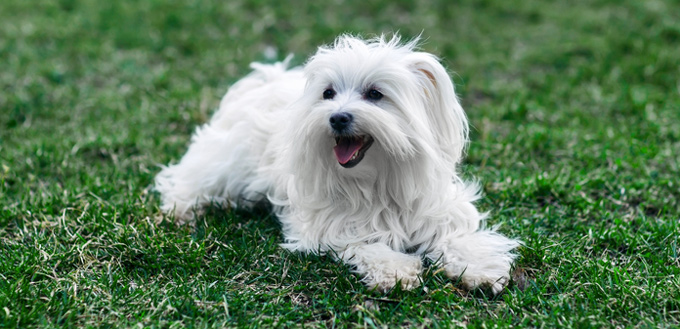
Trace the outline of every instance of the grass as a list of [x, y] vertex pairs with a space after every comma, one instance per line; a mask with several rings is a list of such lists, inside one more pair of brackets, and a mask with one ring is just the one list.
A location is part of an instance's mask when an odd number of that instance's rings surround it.
[[[680, 65], [680, 4], [676, 1], [603, 0], [558, 2], [485, 0], [452, 2], [443, 0], [405, 1], [266, 2], [254, 0], [190, 1], [3, 0], [0, 9], [0, 327], [348, 327], [680, 327]], [[160, 214], [158, 197], [149, 189], [158, 166], [180, 158], [195, 126], [207, 120], [230, 84], [248, 71], [248, 62], [267, 59], [265, 51], [275, 50], [279, 59], [293, 51], [299, 64], [320, 45], [347, 31], [365, 34], [398, 31], [409, 37], [422, 33], [427, 39], [423, 49], [438, 54], [455, 74], [453, 78], [474, 128], [464, 173], [483, 182], [486, 196], [478, 206], [492, 212], [491, 224], [502, 224], [501, 232], [524, 240], [515, 281], [504, 294], [493, 298], [482, 291], [467, 292], [430, 268], [420, 289], [381, 294], [367, 290], [347, 268], [326, 258], [288, 253], [276, 245], [282, 241], [277, 221], [264, 213], [246, 213], [214, 209], [193, 228], [175, 226]]]

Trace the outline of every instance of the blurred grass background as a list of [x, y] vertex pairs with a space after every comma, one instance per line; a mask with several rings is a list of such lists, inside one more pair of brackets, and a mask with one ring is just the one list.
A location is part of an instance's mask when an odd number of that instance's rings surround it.
[[[473, 0], [281, 2], [252, 0], [188, 1], [3, 0], [0, 9], [0, 327], [220, 327], [227, 326], [394, 327], [513, 327], [675, 327], [680, 325], [680, 264], [678, 242], [680, 210], [680, 4], [676, 1], [533, 1]], [[296, 64], [342, 32], [369, 35], [398, 32], [407, 37], [424, 35], [423, 49], [439, 55], [448, 68], [473, 126], [472, 140], [464, 170], [466, 177], [481, 179], [486, 195], [479, 207], [492, 212], [491, 224], [502, 224], [501, 232], [524, 240], [515, 283], [502, 295], [494, 298], [481, 291], [467, 293], [432, 269], [425, 274], [423, 287], [414, 291], [380, 294], [366, 290], [349, 270], [325, 258], [287, 253], [276, 246], [281, 240], [277, 221], [263, 213], [211, 212], [194, 228], [174, 226], [158, 212], [158, 199], [149, 189], [159, 165], [178, 160], [185, 150], [193, 128], [207, 120], [230, 84], [248, 72], [250, 61], [280, 59], [294, 52]]]

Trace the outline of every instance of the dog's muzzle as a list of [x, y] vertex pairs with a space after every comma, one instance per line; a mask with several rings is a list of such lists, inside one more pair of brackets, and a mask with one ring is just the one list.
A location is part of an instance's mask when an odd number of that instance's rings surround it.
[[335, 136], [336, 144], [334, 148], [335, 155], [340, 165], [346, 168], [352, 168], [362, 161], [366, 151], [373, 144], [373, 138], [368, 135], [358, 135], [353, 132], [353, 123], [354, 119], [351, 113], [343, 112], [339, 112], [333, 114], [329, 119], [329, 123]]

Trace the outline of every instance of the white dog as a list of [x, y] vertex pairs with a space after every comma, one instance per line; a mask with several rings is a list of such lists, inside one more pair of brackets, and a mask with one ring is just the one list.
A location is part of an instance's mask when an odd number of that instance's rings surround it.
[[447, 72], [433, 55], [415, 50], [417, 40], [401, 44], [398, 37], [365, 40], [345, 35], [339, 37], [331, 47], [320, 47], [303, 68], [286, 69], [287, 61], [273, 65], [253, 64], [254, 72], [237, 82], [224, 97], [217, 112], [207, 124], [197, 129], [187, 152], [178, 164], [165, 167], [156, 178], [156, 188], [162, 196], [162, 210], [183, 221], [193, 218], [196, 211], [213, 202], [242, 207], [268, 202], [281, 223], [285, 239], [283, 247], [295, 251], [328, 253], [350, 265], [369, 287], [387, 290], [399, 283], [405, 290], [419, 286], [424, 256], [443, 268], [450, 278], [459, 278], [468, 290], [484, 284], [497, 293], [506, 285], [515, 255], [511, 251], [520, 244], [484, 227], [485, 214], [479, 212], [472, 203], [479, 198], [479, 186], [461, 181], [456, 168], [462, 159], [468, 136], [468, 123]]

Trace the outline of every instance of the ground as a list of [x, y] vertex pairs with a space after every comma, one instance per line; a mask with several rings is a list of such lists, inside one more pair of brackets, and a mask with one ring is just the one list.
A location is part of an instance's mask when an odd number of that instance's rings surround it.
[[[282, 2], [248, 0], [208, 1], [2, 0], [0, 10], [0, 327], [239, 327], [243, 326], [374, 327], [680, 327], [680, 180], [680, 4], [676, 1], [536, 1], [470, 0]], [[433, 269], [427, 270], [422, 287], [408, 292], [397, 290], [383, 294], [366, 289], [348, 269], [326, 258], [284, 252], [278, 223], [265, 212], [239, 212], [214, 208], [193, 226], [177, 227], [160, 213], [158, 196], [149, 188], [160, 165], [180, 159], [195, 126], [207, 121], [230, 84], [249, 71], [248, 62], [282, 59], [291, 52], [299, 64], [319, 46], [345, 31], [365, 35], [395, 32], [424, 38], [423, 50], [438, 54], [451, 73], [473, 128], [463, 176], [481, 181], [486, 196], [478, 203], [502, 233], [524, 241], [510, 288], [495, 298], [483, 290], [468, 292]]]

